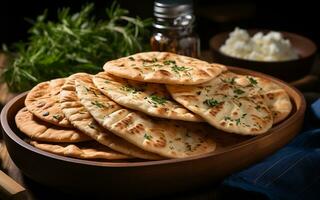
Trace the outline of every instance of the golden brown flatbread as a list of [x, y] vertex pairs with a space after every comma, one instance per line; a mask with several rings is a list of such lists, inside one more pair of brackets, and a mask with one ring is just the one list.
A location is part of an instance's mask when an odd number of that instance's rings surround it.
[[56, 79], [40, 83], [33, 88], [28, 94], [25, 100], [25, 104], [29, 111], [36, 116], [41, 119], [49, 123], [59, 126], [65, 127], [72, 128], [72, 126], [66, 118], [61, 110], [59, 99], [60, 90], [66, 79], [60, 78], [62, 79]]
[[204, 118], [205, 120], [216, 128], [224, 131], [246, 135], [258, 135], [267, 132], [272, 127], [273, 121], [272, 115], [265, 101], [261, 95], [257, 93], [253, 94], [250, 93], [250, 88], [239, 85], [235, 82], [236, 74], [229, 72], [225, 72], [208, 82], [202, 84], [191, 86], [167, 85], [167, 87], [174, 99], [190, 110]]
[[94, 141], [90, 142], [85, 142], [74, 144], [67, 144], [69, 143], [59, 144], [43, 143], [35, 141], [30, 141], [30, 144], [41, 150], [59, 155], [70, 157], [90, 160], [95, 159], [103, 159], [112, 160], [127, 159], [131, 158], [131, 157], [115, 151], [101, 144]]
[[226, 70], [225, 66], [218, 64], [213, 64], [193, 58], [172, 53], [166, 52], [144, 52], [121, 58], [116, 60], [108, 61], [104, 66], [105, 71], [118, 77], [139, 81], [144, 82], [171, 84], [175, 84], [192, 85], [202, 83], [210, 80], [220, 74], [221, 72]]
[[194, 114], [172, 99], [171, 96], [164, 85], [160, 84], [144, 83], [116, 77], [105, 72], [102, 72], [94, 76], [93, 80], [98, 89], [104, 94], [110, 98], [117, 103], [125, 107], [140, 111], [151, 116], [170, 119], [199, 122], [205, 121], [200, 117], [198, 115]]
[[97, 121], [101, 125], [115, 134], [147, 151], [155, 153], [168, 158], [183, 158], [208, 153], [215, 150], [216, 144], [211, 136], [207, 131], [205, 126], [200, 123], [185, 122], [172, 120], [162, 120], [158, 118], [153, 118], [137, 111], [126, 109], [117, 104], [99, 91], [93, 84], [89, 84], [78, 79], [76, 83], [77, 94], [81, 102], [84, 106]]
[[68, 119], [71, 123], [73, 125], [80, 130], [100, 143], [112, 149], [127, 155], [130, 155], [134, 157], [151, 160], [158, 160], [163, 158], [157, 155], [143, 150], [128, 142], [117, 136], [105, 129], [100, 126], [89, 113], [79, 100], [77, 96], [75, 85], [75, 80], [81, 80], [88, 84], [93, 84], [91, 75], [84, 73], [77, 73], [69, 77], [64, 85], [61, 90], [60, 96], [60, 100], [63, 112]]
[[278, 123], [286, 118], [290, 113], [292, 109], [292, 106], [289, 95], [287, 93], [282, 87], [275, 83], [269, 80], [259, 77], [250, 76], [242, 75], [237, 75], [234, 80], [238, 84], [244, 87], [248, 88], [249, 92], [252, 95], [259, 93], [258, 94], [262, 95], [268, 107], [272, 113], [273, 117], [273, 124], [274, 124]]
[[28, 109], [24, 107], [16, 114], [15, 119], [16, 124], [19, 130], [34, 140], [46, 142], [80, 142], [85, 141], [92, 140], [91, 138], [77, 130], [60, 127], [51, 124], [43, 121], [34, 116]]

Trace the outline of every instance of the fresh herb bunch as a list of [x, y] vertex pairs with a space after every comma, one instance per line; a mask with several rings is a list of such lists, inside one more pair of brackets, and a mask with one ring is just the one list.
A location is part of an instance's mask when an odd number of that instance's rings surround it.
[[106, 61], [128, 55], [137, 52], [146, 50], [148, 46], [145, 40], [149, 33], [147, 28], [151, 25], [151, 19], [143, 20], [137, 17], [133, 18], [127, 16], [129, 12], [121, 7], [115, 3], [108, 9], [106, 9], [106, 19], [98, 20], [92, 15], [94, 4], [89, 4], [83, 7], [79, 13], [71, 14], [69, 8], [65, 8], [58, 11], [56, 22], [46, 20], [47, 16], [46, 10], [43, 15], [38, 16], [32, 27], [29, 31], [30, 35], [27, 42], [22, 42], [14, 44], [10, 51], [6, 50], [6, 52], [12, 55], [11, 61], [5, 70], [1, 75], [1, 80], [7, 83], [11, 91], [16, 92], [20, 92], [25, 91], [31, 88], [36, 84], [40, 82], [59, 77], [65, 77], [76, 72], [83, 72], [94, 73], [98, 72]]

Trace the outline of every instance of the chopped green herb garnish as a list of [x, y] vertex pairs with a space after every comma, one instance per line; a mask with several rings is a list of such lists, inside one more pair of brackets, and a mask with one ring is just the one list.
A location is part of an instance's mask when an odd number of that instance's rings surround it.
[[106, 84], [111, 83], [107, 80], [105, 80], [104, 83], [108, 83]]
[[142, 59], [143, 63], [143, 66], [147, 67], [145, 66], [149, 67], [154, 65], [152, 65], [147, 66], [147, 64], [152, 63], [154, 63], [158, 61], [157, 58], [154, 58], [151, 60]]
[[163, 97], [159, 97], [159, 96], [153, 94], [153, 95], [150, 96], [150, 98], [153, 104], [156, 104], [154, 105], [158, 104], [162, 105], [166, 103], [167, 101], [167, 99]]
[[244, 91], [238, 88], [233, 91], [236, 95], [237, 94], [240, 95], [246, 92], [244, 92]]
[[120, 88], [120, 89], [127, 92], [132, 92], [130, 93], [137, 94], [135, 93], [140, 92], [144, 90], [142, 88], [138, 88], [128, 85], [126, 85]]
[[204, 101], [203, 102], [203, 103], [210, 107], [213, 107], [218, 105], [222, 102], [218, 102], [217, 100], [213, 99], [208, 99]]
[[163, 67], [163, 65], [156, 63], [157, 64], [144, 65], [144, 67], [160, 67], [158, 68]]
[[247, 77], [249, 80], [251, 84], [252, 85], [256, 85], [257, 84], [257, 80], [251, 77], [247, 76]]
[[243, 113], [245, 114], [242, 114], [241, 118], [244, 118], [247, 114], [248, 113]]
[[91, 101], [91, 104], [97, 106], [99, 108], [105, 108], [106, 106], [101, 103], [97, 101], [93, 101], [92, 103]]
[[131, 57], [128, 57], [129, 60], [134, 61], [136, 60], [134, 58], [130, 56]]
[[176, 62], [173, 60], [166, 60], [162, 63], [166, 65], [174, 64], [175, 66]]
[[144, 133], [144, 138], [148, 140], [151, 140], [153, 137], [151, 135], [145, 134]]
[[262, 106], [258, 105], [254, 108], [259, 111], [261, 107]]
[[220, 79], [222, 82], [232, 84], [232, 86], [235, 82], [235, 77], [233, 77], [229, 79]]
[[233, 121], [229, 116], [225, 116], [224, 119], [226, 122], [228, 120]]
[[53, 117], [54, 119], [59, 120], [61, 117], [61, 115], [57, 114], [55, 115], [53, 115]]
[[240, 123], [240, 118], [236, 119], [235, 118], [236, 124], [237, 125], [241, 124]]
[[174, 66], [171, 67], [172, 71], [173, 71], [177, 73], [179, 73], [181, 71], [187, 71], [192, 69], [190, 68], [186, 68], [188, 67], [174, 65]]

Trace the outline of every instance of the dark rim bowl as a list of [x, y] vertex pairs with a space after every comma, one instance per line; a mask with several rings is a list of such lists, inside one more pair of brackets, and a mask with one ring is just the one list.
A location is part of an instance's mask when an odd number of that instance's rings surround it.
[[[307, 38], [298, 34], [280, 31], [284, 37], [284, 38], [289, 39], [293, 47], [298, 54], [300, 58], [294, 60], [282, 61], [261, 61], [249, 60], [230, 56], [224, 53], [220, 52], [220, 48], [225, 42], [229, 36], [229, 32], [223, 32], [218, 34], [214, 36], [210, 39], [210, 47], [213, 57], [214, 61], [220, 63], [225, 64], [231, 66], [237, 66], [265, 73], [276, 77], [286, 81], [292, 81], [297, 80], [303, 77], [309, 73], [312, 66], [315, 60], [317, 48], [314, 42]], [[267, 30], [250, 29], [248, 31], [251, 36], [260, 31], [264, 33], [270, 32]]]
[[[16, 114], [24, 105], [24, 100], [26, 93], [21, 94], [10, 101], [3, 109], [1, 113], [1, 124], [3, 128], [5, 142], [11, 158], [24, 174], [36, 182], [74, 194], [88, 194], [100, 197], [134, 198], [151, 197], [172, 193], [185, 191], [202, 187], [220, 180], [231, 173], [241, 169], [260, 160], [280, 148], [287, 143], [298, 133], [302, 126], [304, 114], [306, 107], [305, 100], [299, 91], [285, 83], [269, 76], [256, 72], [239, 68], [230, 67], [229, 70], [239, 73], [253, 75], [263, 77], [274, 81], [283, 87], [287, 91], [291, 98], [294, 109], [288, 118], [282, 122], [276, 125], [266, 133], [255, 137], [241, 137], [241, 140], [235, 140], [239, 137], [230, 133], [231, 137], [220, 131], [211, 134], [217, 134], [217, 142], [226, 141], [229, 136], [234, 142], [229, 145], [222, 145], [214, 152], [188, 158], [163, 160], [159, 161], [129, 162], [110, 162], [90, 161], [66, 157], [53, 154], [40, 150], [30, 145], [23, 140], [23, 136], [16, 127], [14, 120]], [[120, 192], [119, 188], [127, 192]]]

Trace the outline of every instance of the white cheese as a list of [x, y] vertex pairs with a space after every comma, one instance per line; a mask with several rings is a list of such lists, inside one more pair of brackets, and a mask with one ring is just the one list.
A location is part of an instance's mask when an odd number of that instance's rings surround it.
[[260, 61], [281, 61], [297, 59], [298, 55], [296, 51], [292, 48], [291, 42], [287, 39], [284, 39], [281, 33], [272, 31], [265, 35], [261, 32], [256, 33], [252, 38], [249, 34], [245, 29], [235, 28], [235, 30], [229, 34], [229, 38], [226, 40], [225, 44], [220, 47], [220, 51], [230, 56], [236, 57], [244, 59]]

